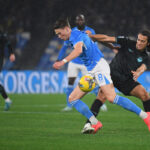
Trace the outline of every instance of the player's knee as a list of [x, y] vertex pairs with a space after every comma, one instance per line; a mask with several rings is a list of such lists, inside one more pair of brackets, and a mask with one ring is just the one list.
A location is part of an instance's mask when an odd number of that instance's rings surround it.
[[103, 103], [105, 103], [106, 99], [106, 97], [104, 96], [99, 96], [101, 97], [97, 96], [96, 99], [97, 99]]
[[116, 95], [108, 95], [110, 96], [106, 96], [106, 99], [111, 103], [113, 103], [114, 99], [115, 99]]
[[73, 101], [76, 100], [76, 98], [70, 94], [68, 99], [70, 103], [71, 102]]
[[143, 101], [147, 101], [146, 100], [150, 99], [149, 93], [145, 91], [146, 92], [142, 92], [140, 95], [140, 99]]

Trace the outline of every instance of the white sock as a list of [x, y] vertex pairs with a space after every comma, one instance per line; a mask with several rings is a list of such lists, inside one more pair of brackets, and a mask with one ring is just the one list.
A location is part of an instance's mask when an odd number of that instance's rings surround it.
[[97, 124], [98, 121], [94, 115], [90, 117], [89, 120], [93, 126], [94, 123], [95, 124]]
[[147, 113], [142, 110], [141, 111], [139, 115], [142, 119], [148, 118], [147, 117]]
[[11, 102], [10, 98], [9, 97], [5, 99], [5, 102]]

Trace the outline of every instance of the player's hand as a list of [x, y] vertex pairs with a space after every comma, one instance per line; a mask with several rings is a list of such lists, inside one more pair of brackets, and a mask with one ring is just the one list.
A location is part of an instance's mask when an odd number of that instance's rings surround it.
[[59, 69], [65, 64], [64, 61], [58, 61], [53, 64], [53, 68], [58, 70]]
[[15, 55], [13, 54], [11, 54], [9, 58], [11, 62], [14, 62], [15, 60]]
[[90, 30], [86, 30], [85, 32], [86, 34], [91, 35], [92, 34]]
[[131, 71], [131, 72], [133, 76], [133, 80], [136, 81], [137, 81], [138, 77], [140, 76], [139, 72], [133, 71]]
[[118, 49], [112, 49], [112, 50], [116, 55], [118, 53]]

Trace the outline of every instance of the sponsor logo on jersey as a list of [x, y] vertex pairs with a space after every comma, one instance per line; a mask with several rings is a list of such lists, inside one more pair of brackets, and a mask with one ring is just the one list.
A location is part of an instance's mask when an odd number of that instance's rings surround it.
[[143, 60], [143, 58], [142, 57], [138, 57], [137, 60], [138, 62], [142, 62]]

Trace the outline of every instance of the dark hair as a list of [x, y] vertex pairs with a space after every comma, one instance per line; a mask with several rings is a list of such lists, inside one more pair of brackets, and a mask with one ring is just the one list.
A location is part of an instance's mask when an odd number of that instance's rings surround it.
[[147, 47], [147, 51], [149, 51], [150, 53], [150, 31], [148, 30], [143, 30], [138, 33], [144, 35], [142, 36], [147, 36], [148, 40], [149, 45], [148, 43]]
[[70, 25], [68, 19], [61, 18], [57, 20], [54, 25], [54, 31], [56, 29], [63, 28], [67, 26], [70, 27]]
[[85, 21], [85, 16], [82, 14], [78, 14], [76, 17], [76, 21], [79, 19], [81, 19]]
[[146, 30], [143, 30], [138, 33], [144, 35], [142, 36], [147, 36], [148, 40], [148, 43], [150, 43], [150, 31]]

